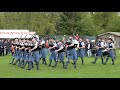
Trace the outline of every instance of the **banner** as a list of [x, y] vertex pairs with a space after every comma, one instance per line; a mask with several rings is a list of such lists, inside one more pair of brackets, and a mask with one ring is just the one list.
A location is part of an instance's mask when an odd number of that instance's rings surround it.
[[29, 30], [0, 30], [0, 38], [23, 38], [27, 35], [34, 35], [36, 33], [34, 32], [29, 32]]

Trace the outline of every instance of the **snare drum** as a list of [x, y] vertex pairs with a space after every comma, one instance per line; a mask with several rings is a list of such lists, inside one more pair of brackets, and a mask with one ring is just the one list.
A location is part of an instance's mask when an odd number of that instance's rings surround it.
[[104, 50], [102, 51], [103, 55], [103, 56], [107, 56], [108, 54], [108, 50]]

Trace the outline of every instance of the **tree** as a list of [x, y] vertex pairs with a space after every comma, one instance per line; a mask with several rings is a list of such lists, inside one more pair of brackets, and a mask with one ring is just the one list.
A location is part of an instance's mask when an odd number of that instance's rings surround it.
[[95, 35], [95, 29], [93, 21], [93, 19], [90, 13], [82, 12], [78, 13], [74, 12], [67, 12], [63, 13], [60, 17], [61, 17], [57, 23], [56, 24], [56, 29], [57, 29], [59, 33], [64, 34], [69, 34], [69, 35], [73, 33], [79, 33], [81, 35]]

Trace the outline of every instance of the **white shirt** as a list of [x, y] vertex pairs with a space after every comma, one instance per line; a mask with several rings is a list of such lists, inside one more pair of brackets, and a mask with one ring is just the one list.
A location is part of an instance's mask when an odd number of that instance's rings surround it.
[[104, 47], [105, 46], [104, 42], [101, 42], [101, 47]]
[[43, 39], [41, 43], [42, 45], [46, 43], [45, 42]]
[[90, 43], [88, 43], [88, 49], [90, 49]]

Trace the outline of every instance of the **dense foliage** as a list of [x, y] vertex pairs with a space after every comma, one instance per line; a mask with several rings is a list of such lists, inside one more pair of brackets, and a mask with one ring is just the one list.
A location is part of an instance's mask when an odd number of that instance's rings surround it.
[[65, 34], [69, 35], [73, 33], [77, 33], [81, 35], [87, 35], [92, 36], [100, 34], [106, 32], [111, 31], [120, 32], [120, 17], [118, 12], [1, 12], [0, 15], [0, 29], [29, 29], [30, 31], [34, 31], [39, 35], [56, 34]]

